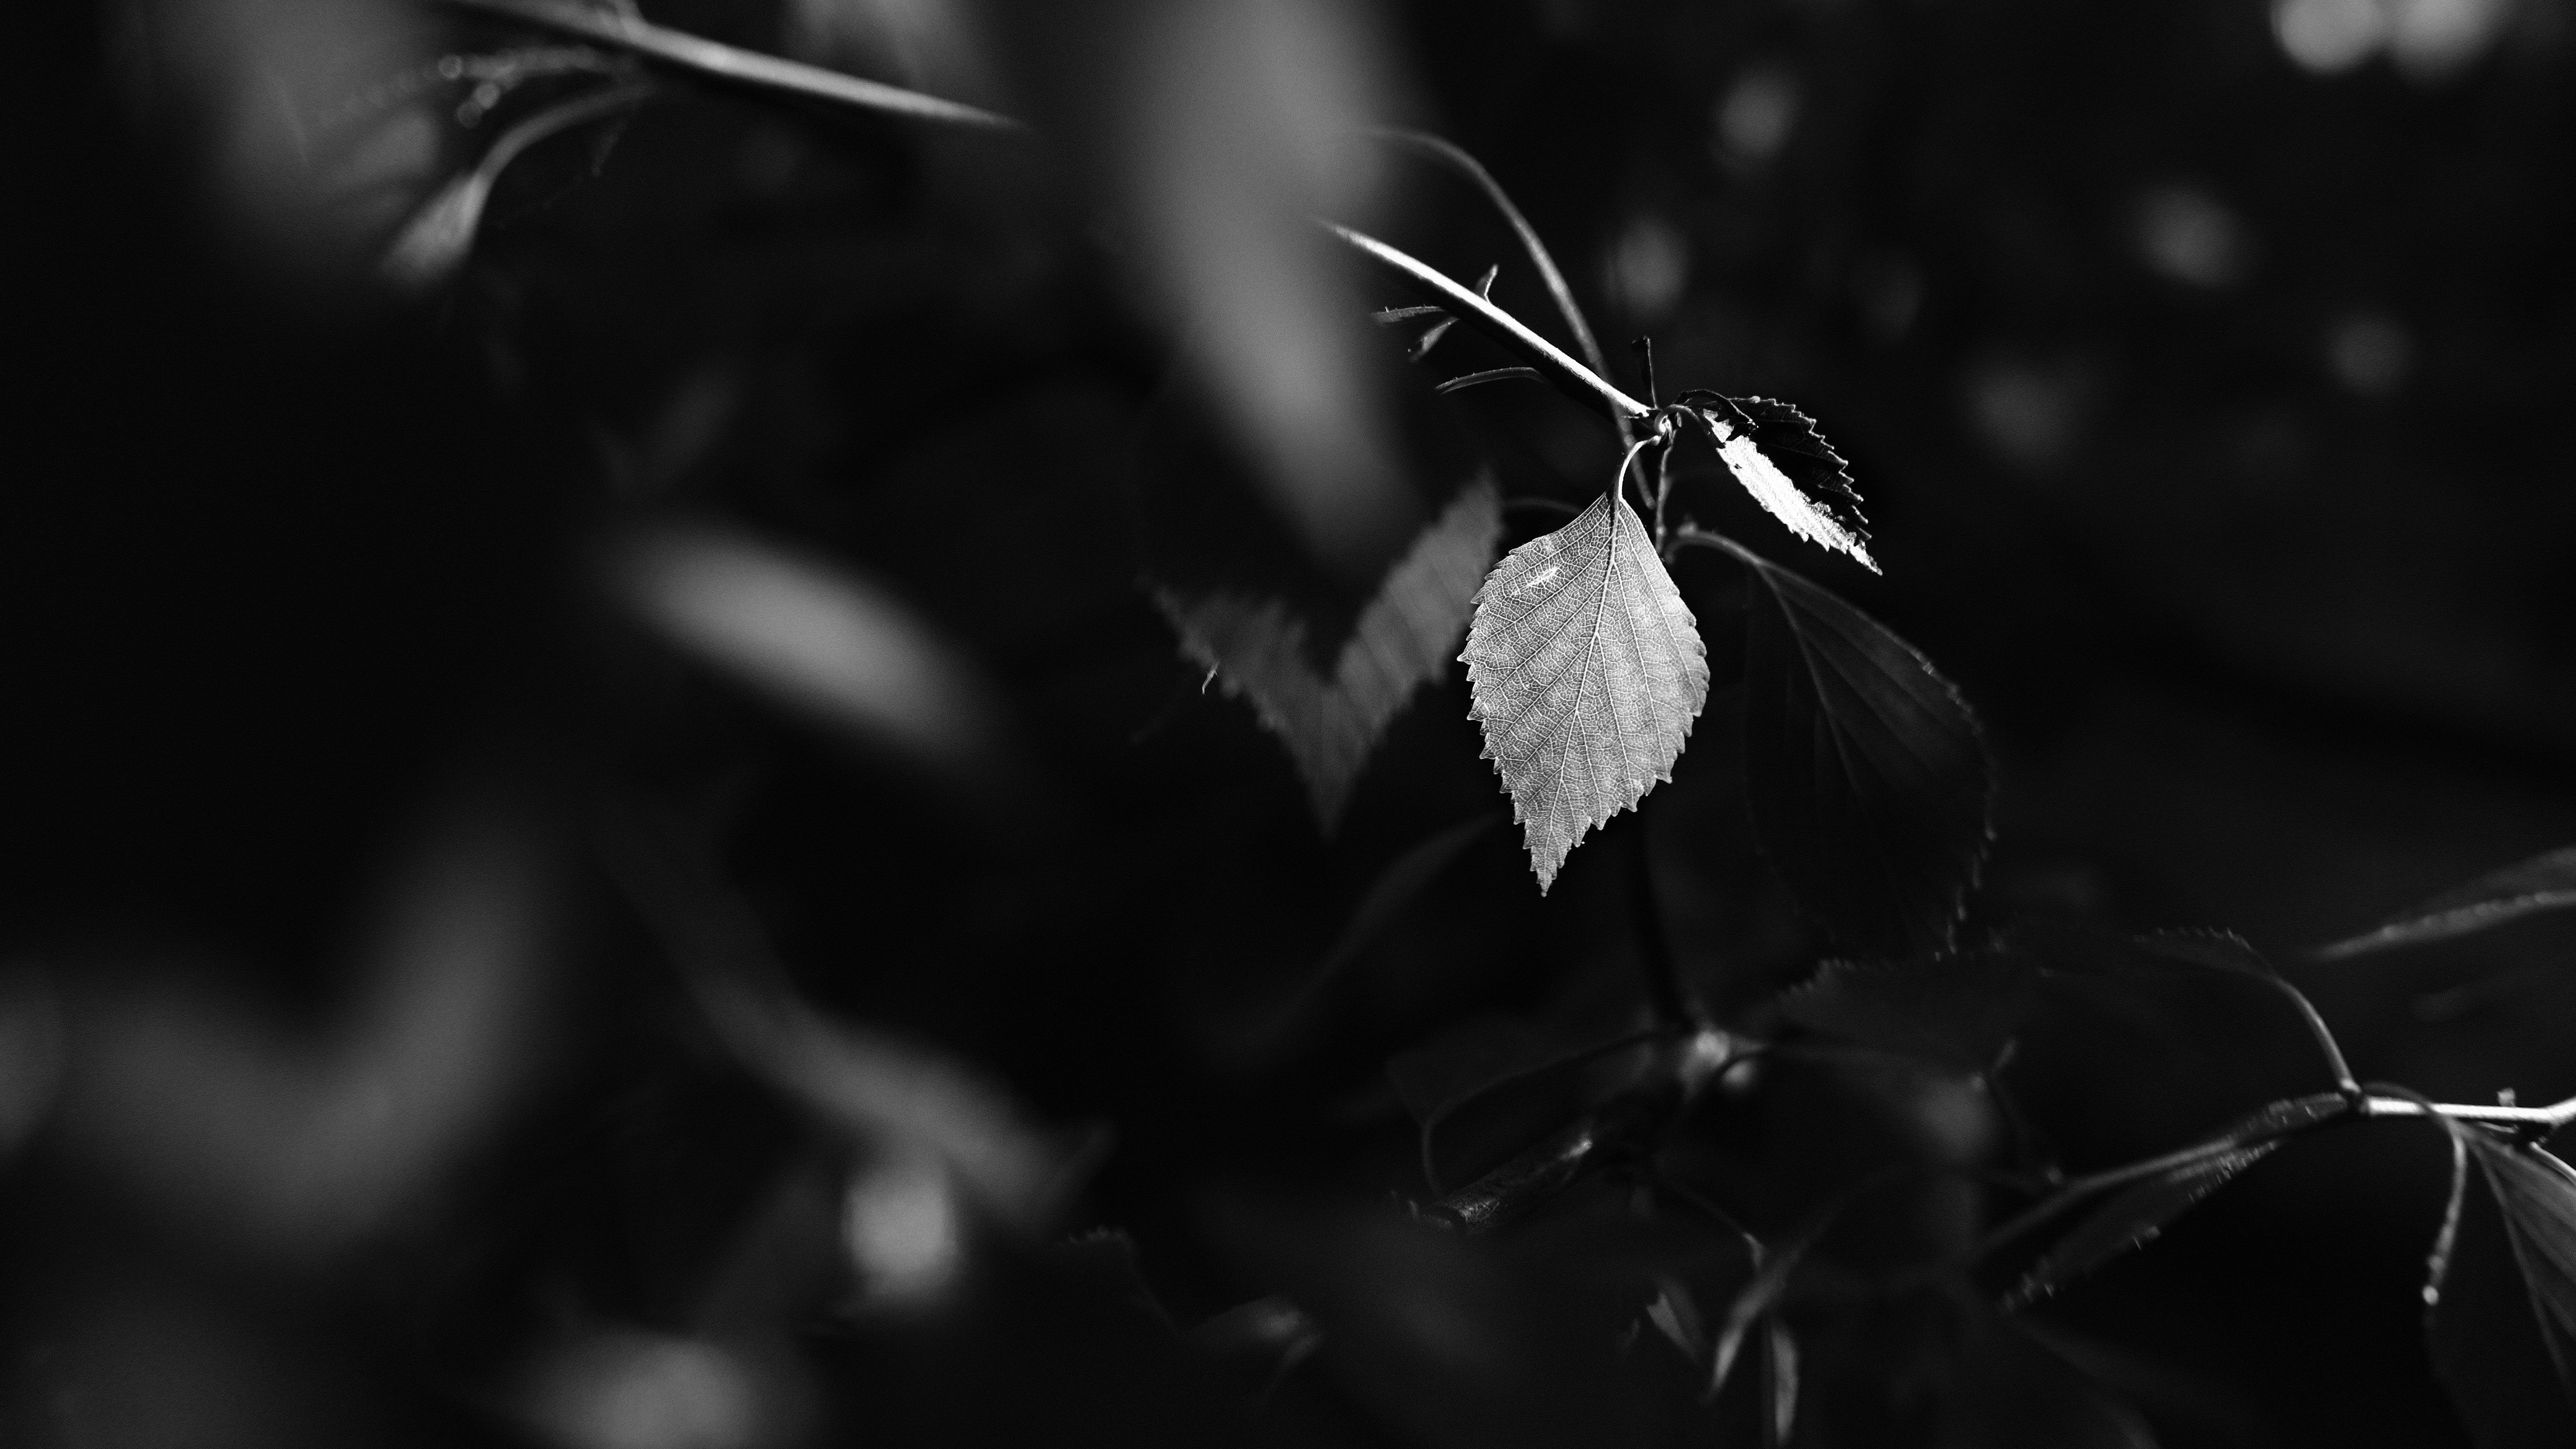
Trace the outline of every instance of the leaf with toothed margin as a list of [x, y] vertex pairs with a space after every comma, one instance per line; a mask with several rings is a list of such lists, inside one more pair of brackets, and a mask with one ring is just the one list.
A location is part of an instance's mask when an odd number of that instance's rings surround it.
[[1305, 626], [1285, 602], [1230, 592], [1190, 595], [1159, 588], [1156, 600], [1177, 631], [1185, 656], [1213, 672], [1229, 693], [1250, 703], [1266, 727], [1284, 743], [1298, 768], [1317, 819], [1328, 831], [1337, 823], [1359, 774], [1389, 723], [1414, 692], [1443, 673], [1475, 596], [1478, 578], [1494, 555], [1501, 531], [1501, 504], [1491, 482], [1481, 478], [1464, 488], [1389, 571], [1326, 676], [1310, 661]]
[[2050, 1294], [2117, 1257], [2154, 1239], [2169, 1223], [2279, 1147], [2275, 1139], [2221, 1152], [2181, 1164], [2135, 1183], [2114, 1195], [2032, 1265], [2010, 1297], [2011, 1306], [2024, 1306]]
[[2576, 907], [2576, 848], [2566, 846], [2498, 870], [2418, 904], [2372, 930], [2316, 949], [2312, 954], [2319, 960], [2336, 960], [2470, 934], [2541, 912]]
[[1709, 675], [1699, 630], [1633, 508], [1610, 492], [1560, 529], [1516, 548], [1497, 565], [1477, 595], [1465, 651], [1475, 720], [1509, 795], [1543, 894], [1580, 838], [1666, 780], [1706, 699]]
[[2479, 1449], [2520, 1449], [2576, 1442], [2576, 1172], [2543, 1149], [2510, 1145], [2454, 1123], [2453, 1131], [2473, 1159], [2452, 1253], [2426, 1282], [2426, 1331], [2433, 1364]]
[[1732, 474], [1765, 509], [1798, 536], [1827, 549], [1847, 554], [1875, 572], [1878, 567], [1867, 551], [1868, 536], [1846, 461], [1823, 439], [1812, 420], [1795, 407], [1775, 399], [1755, 397], [1731, 399], [1696, 390], [1679, 398]]
[[1989, 846], [1990, 768], [1977, 720], [1955, 688], [1907, 643], [1829, 591], [1731, 544], [1720, 544], [1748, 564], [1746, 742], [1749, 805], [1758, 840], [1799, 906], [1848, 950], [1897, 955], [1947, 947]]

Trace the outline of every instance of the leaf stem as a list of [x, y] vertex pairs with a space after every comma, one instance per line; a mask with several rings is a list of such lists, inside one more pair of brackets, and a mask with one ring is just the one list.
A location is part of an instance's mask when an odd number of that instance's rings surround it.
[[510, 19], [627, 50], [668, 67], [716, 80], [912, 119], [985, 129], [1018, 131], [1025, 129], [1019, 121], [971, 106], [722, 43], [648, 22], [633, 13], [569, 0], [441, 0], [449, 6]]

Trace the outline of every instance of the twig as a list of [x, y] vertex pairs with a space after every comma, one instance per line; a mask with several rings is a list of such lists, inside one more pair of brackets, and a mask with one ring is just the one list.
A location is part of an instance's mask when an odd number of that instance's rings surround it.
[[[1370, 135], [1413, 149], [1447, 167], [1477, 186], [1510, 226], [1548, 290], [1585, 360], [1594, 372], [1606, 378], [1609, 370], [1603, 351], [1571, 293], [1571, 289], [1539, 235], [1488, 170], [1467, 151], [1442, 137], [1399, 128], [1372, 128]], [[1614, 417], [1623, 449], [1632, 441], [1629, 418]]]
[[568, 0], [442, 0], [452, 7], [493, 15], [614, 46], [669, 67], [709, 78], [914, 119], [988, 129], [1023, 130], [1021, 122], [975, 107], [718, 42], [650, 23], [632, 14]]
[[1401, 282], [1429, 296], [1467, 325], [1521, 358], [1556, 387], [1615, 422], [1644, 420], [1653, 411], [1491, 303], [1427, 264], [1379, 240], [1333, 222], [1324, 221], [1326, 230]]
[[[536, 25], [625, 50], [670, 67], [712, 79], [905, 118], [984, 129], [1025, 133], [1025, 123], [974, 107], [725, 44], [570, 0], [441, 0], [450, 6]], [[1407, 254], [1348, 228], [1325, 222], [1328, 231], [1401, 280], [1434, 296], [1445, 310], [1525, 360], [1548, 381], [1610, 419], [1626, 437], [1628, 425], [1652, 414], [1649, 409], [1482, 297]]]
[[2354, 1096], [2337, 1093], [2318, 1093], [2277, 1103], [2283, 1120], [2269, 1131], [2239, 1135], [2232, 1134], [2143, 1160], [2066, 1180], [2047, 1198], [1988, 1235], [1974, 1252], [1980, 1258], [2024, 1235], [2094, 1195], [2182, 1167], [2279, 1140], [2338, 1121], [2435, 1115], [2451, 1121], [2514, 1129], [2517, 1135], [2548, 1132], [2576, 1121], [2576, 1097], [2541, 1108], [2431, 1102], [2416, 1096], [2373, 1091]]

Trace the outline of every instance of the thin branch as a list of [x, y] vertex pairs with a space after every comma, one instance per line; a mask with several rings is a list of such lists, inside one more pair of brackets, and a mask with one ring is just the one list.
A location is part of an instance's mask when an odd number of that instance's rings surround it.
[[[1588, 366], [1604, 378], [1609, 372], [1604, 353], [1575, 300], [1567, 282], [1540, 237], [1488, 170], [1467, 151], [1446, 139], [1426, 133], [1396, 128], [1373, 128], [1368, 134], [1412, 149], [1445, 166], [1477, 186], [1510, 226], [1549, 292]], [[1614, 415], [1623, 449], [1632, 441], [1629, 418]]]
[[2360, 1101], [2366, 1094], [2354, 1077], [2334, 1036], [2309, 998], [2291, 982], [2276, 972], [2266, 972], [2265, 978], [2276, 986], [2294, 1004], [2325, 1059], [2339, 1090], [2348, 1100]]
[[1555, 387], [1614, 421], [1634, 422], [1650, 416], [1651, 410], [1490, 302], [1429, 265], [1381, 241], [1327, 220], [1321, 223], [1326, 230], [1403, 283], [1430, 296], [1465, 323], [1528, 363]]
[[[916, 120], [1019, 133], [1027, 129], [1017, 120], [966, 105], [725, 44], [650, 23], [621, 11], [598, 9], [575, 0], [441, 0], [452, 7], [536, 25], [637, 54], [665, 66], [720, 81]], [[1328, 231], [1401, 280], [1433, 296], [1443, 308], [1533, 366], [1545, 379], [1610, 419], [1626, 438], [1629, 426], [1652, 411], [1605, 380], [1598, 369], [1579, 362], [1482, 297], [1406, 253], [1350, 229], [1325, 222]]]
[[614, 46], [669, 67], [708, 78], [906, 118], [986, 129], [1022, 130], [1021, 122], [979, 108], [718, 42], [650, 23], [627, 11], [605, 9], [575, 0], [442, 0], [452, 7], [488, 14]]
[[2144, 1160], [2065, 1180], [2049, 1197], [1992, 1232], [1978, 1245], [1974, 1256], [1983, 1257], [2101, 1192], [2213, 1158], [2276, 1141], [2334, 1122], [2374, 1118], [2436, 1116], [2447, 1120], [2515, 1130], [2520, 1134], [2545, 1133], [2576, 1121], [2576, 1097], [2541, 1108], [2431, 1102], [2418, 1096], [2375, 1090], [2355, 1096], [2333, 1093], [2313, 1094], [2275, 1104], [2284, 1110], [2280, 1124], [2265, 1132], [2224, 1136]]

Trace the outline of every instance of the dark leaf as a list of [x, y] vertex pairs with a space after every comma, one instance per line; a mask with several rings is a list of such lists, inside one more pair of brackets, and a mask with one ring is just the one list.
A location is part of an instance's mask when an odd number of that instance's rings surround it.
[[1768, 1249], [1755, 1275], [1732, 1300], [1715, 1342], [1707, 1393], [1712, 1397], [1723, 1389], [1751, 1331], [1778, 1307], [1801, 1261], [1839, 1211], [1839, 1201], [1825, 1209], [1788, 1240]]
[[1155, 598], [1178, 632], [1185, 655], [1214, 672], [1229, 693], [1246, 700], [1295, 759], [1317, 819], [1328, 830], [1337, 822], [1362, 769], [1389, 722], [1415, 691], [1443, 673], [1501, 534], [1500, 502], [1490, 482], [1480, 479], [1463, 490], [1388, 572], [1374, 599], [1361, 611], [1329, 674], [1315, 668], [1304, 623], [1285, 601], [1231, 592], [1185, 595], [1161, 588]]
[[1954, 687], [1903, 641], [1828, 591], [1739, 550], [1760, 586], [1748, 590], [1746, 757], [1749, 802], [1758, 838], [1796, 901], [1838, 941], [1857, 951], [1902, 954], [1947, 947], [1989, 843], [1990, 769], [1977, 721]]
[[2273, 1101], [2210, 1139], [2159, 1158], [2160, 1170], [2113, 1187], [2080, 1178], [1987, 1241], [1990, 1249], [2054, 1218], [2106, 1190], [2112, 1195], [2030, 1266], [2007, 1302], [2023, 1306], [2154, 1237], [2165, 1225], [2269, 1153], [2281, 1140], [2305, 1127], [2343, 1115], [2350, 1108], [2344, 1098], [2330, 1093]]
[[1391, 1212], [1293, 1214], [1247, 1206], [1217, 1227], [1250, 1272], [1281, 1287], [1321, 1330], [1315, 1366], [1388, 1429], [1404, 1443], [1474, 1449], [1640, 1443], [1644, 1438], [1635, 1379], [1614, 1345], [1618, 1324], [1601, 1320], [1539, 1273], [1481, 1242], [1412, 1223]]
[[1581, 1108], [1588, 1096], [1581, 1069], [1591, 1065], [1613, 1072], [1618, 1054], [1649, 1044], [1652, 1033], [1583, 1037], [1518, 1019], [1487, 1019], [1466, 1024], [1391, 1059], [1387, 1072], [1398, 1096], [1419, 1125], [1425, 1181], [1437, 1192], [1451, 1175], [1441, 1171], [1441, 1154], [1435, 1151], [1441, 1128], [1463, 1109], [1515, 1087], [1530, 1085], [1529, 1100], [1514, 1099], [1511, 1122], [1501, 1132], [1506, 1150], [1556, 1126]]
[[2439, 1282], [2427, 1283], [2429, 1347], [2438, 1372], [2480, 1449], [2532, 1449], [2576, 1443], [2576, 1288], [2576, 1177], [2563, 1162], [2536, 1148], [2512, 1148], [2474, 1131], [2462, 1132], [2478, 1166], [2466, 1190], [2453, 1249]]
[[2277, 1140], [2212, 1154], [2167, 1170], [2121, 1190], [2055, 1244], [2026, 1273], [2010, 1297], [2012, 1306], [2025, 1305], [2049, 1294], [2157, 1236], [2166, 1225], [2275, 1149]]
[[1581, 838], [1667, 779], [1706, 698], [1709, 674], [1699, 629], [1633, 509], [1616, 494], [1605, 494], [1564, 527], [1511, 551], [1478, 591], [1465, 653], [1473, 697], [1471, 716], [1483, 726], [1485, 753], [1504, 778], [1542, 893]]
[[2313, 954], [2321, 960], [2338, 960], [2378, 951], [2436, 941], [2477, 932], [2536, 913], [2576, 906], [2576, 847], [2564, 847], [2503, 868], [2405, 910], [2373, 930], [2317, 949]]
[[1340, 970], [1375, 941], [1388, 923], [1451, 865], [1466, 848], [1499, 822], [1498, 814], [1481, 814], [1420, 840], [1388, 864], [1355, 907], [1316, 971], [1326, 978]]
[[2031, 969], [2022, 959], [2006, 954], [1976, 951], [1905, 964], [1829, 962], [1814, 981], [1788, 994], [1780, 1003], [1783, 1015], [1800, 1026], [1841, 1042], [1930, 1061], [1969, 1075], [1990, 1071], [2023, 1021]]
[[1823, 439], [1811, 419], [1790, 404], [1761, 397], [1730, 399], [1695, 391], [1680, 397], [1731, 473], [1762, 506], [1796, 535], [1825, 549], [1846, 553], [1874, 571], [1878, 568], [1866, 550], [1867, 534], [1846, 462]]

